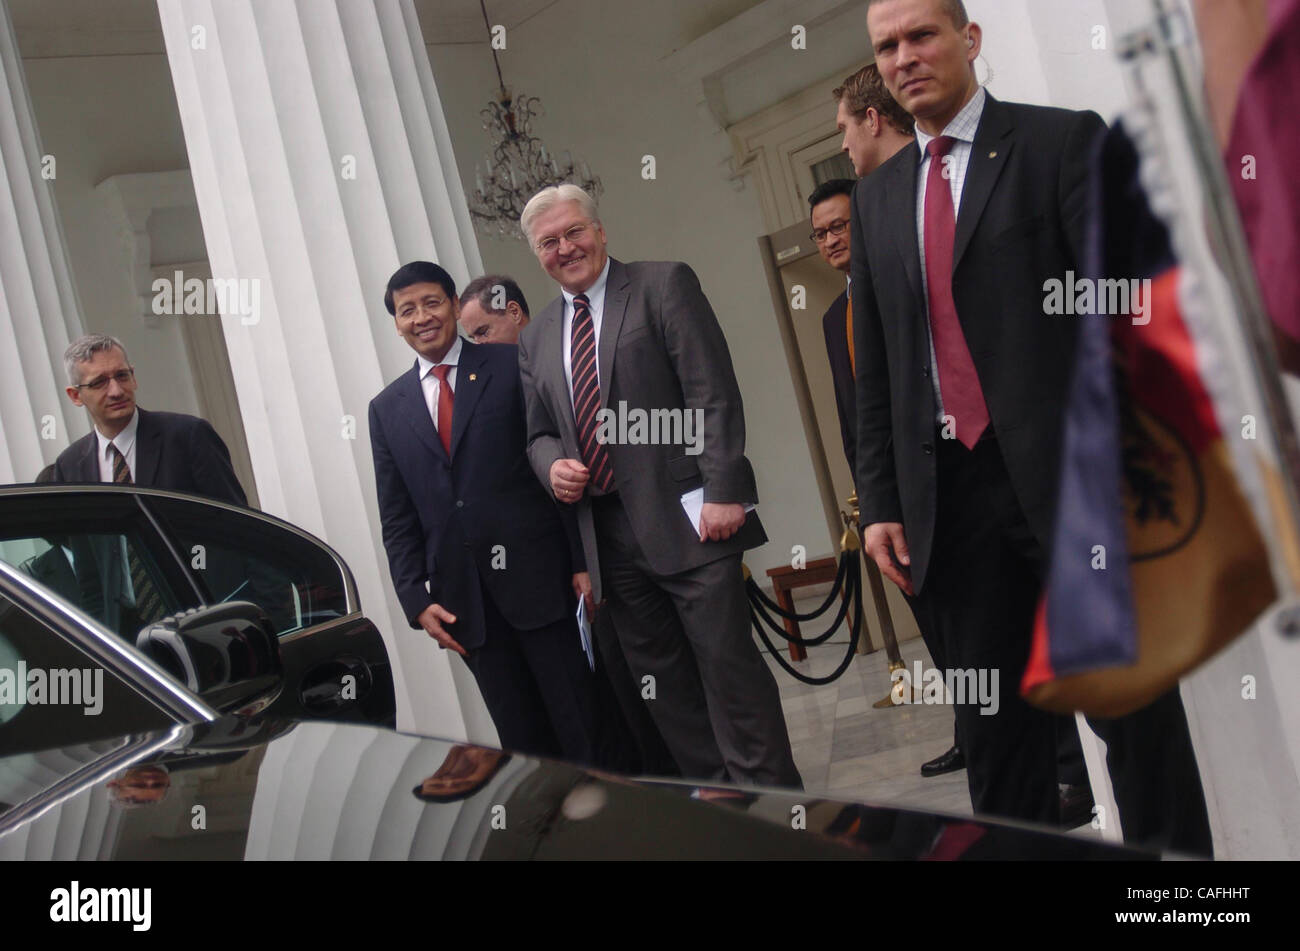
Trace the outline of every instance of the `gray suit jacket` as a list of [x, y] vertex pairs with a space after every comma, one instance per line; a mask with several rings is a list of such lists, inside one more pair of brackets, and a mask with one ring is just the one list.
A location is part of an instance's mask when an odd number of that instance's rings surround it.
[[[598, 349], [601, 407], [617, 412], [667, 410], [685, 424], [684, 411], [702, 410], [703, 430], [699, 454], [689, 453], [682, 440], [667, 443], [615, 442], [608, 445], [618, 493], [645, 558], [658, 574], [673, 575], [762, 544], [767, 540], [756, 512], [751, 512], [738, 534], [723, 542], [702, 542], [680, 504], [681, 495], [702, 485], [707, 502], [758, 503], [754, 472], [744, 453], [745, 431], [742, 402], [725, 337], [692, 269], [680, 262], [620, 262], [611, 258]], [[581, 459], [574, 414], [563, 363], [563, 296], [552, 301], [523, 331], [518, 345], [528, 424], [528, 458], [538, 478], [550, 492], [549, 468], [559, 458]], [[579, 528], [596, 599], [602, 600], [600, 570], [590, 499], [586, 494], [577, 506]]]

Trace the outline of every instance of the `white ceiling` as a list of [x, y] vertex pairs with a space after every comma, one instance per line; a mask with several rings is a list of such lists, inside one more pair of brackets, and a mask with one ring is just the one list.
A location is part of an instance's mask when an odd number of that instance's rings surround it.
[[[0, 0], [8, 4], [24, 59], [59, 57], [165, 53], [156, 0]], [[488, 41], [478, 0], [414, 0], [424, 38], [429, 45], [479, 43]], [[490, 22], [515, 29], [560, 0], [486, 0]]]

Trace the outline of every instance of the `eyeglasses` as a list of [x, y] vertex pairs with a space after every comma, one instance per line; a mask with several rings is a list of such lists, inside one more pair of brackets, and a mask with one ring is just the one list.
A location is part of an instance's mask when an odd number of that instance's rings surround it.
[[126, 386], [133, 378], [134, 372], [132, 367], [96, 379], [85, 383], [73, 385], [75, 389], [88, 389], [96, 392], [105, 389], [110, 381], [115, 381], [121, 386]]
[[447, 302], [449, 298], [439, 297], [430, 297], [418, 302], [413, 301], [399, 309], [396, 315], [397, 319], [410, 319], [422, 312], [437, 313]]
[[810, 235], [811, 239], [818, 244], [824, 243], [828, 235], [838, 236], [844, 234], [851, 222], [843, 220], [833, 222], [833, 223], [826, 228], [822, 229], [815, 229]]
[[[536, 250], [543, 253], [552, 253], [557, 250], [561, 243], [561, 239], [551, 235], [536, 244]], [[565, 232], [562, 238], [571, 244], [575, 244], [581, 238], [588, 228], [588, 224], [574, 225]]]

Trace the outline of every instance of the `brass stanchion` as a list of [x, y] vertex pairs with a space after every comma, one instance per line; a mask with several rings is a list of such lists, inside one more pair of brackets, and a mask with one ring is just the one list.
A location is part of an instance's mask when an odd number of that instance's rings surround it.
[[[893, 671], [905, 669], [889, 609], [881, 574], [877, 565], [863, 551], [862, 563], [875, 608], [888, 661], [891, 687], [887, 695], [873, 703], [873, 708], [882, 709], [906, 703], [905, 692], [908, 688], [906, 678], [894, 679]], [[861, 550], [858, 499], [855, 491], [847, 501], [852, 513], [840, 513], [845, 525], [845, 531], [841, 542], [842, 550]], [[864, 653], [863, 644], [867, 639], [865, 630], [858, 646], [858, 653]], [[919, 691], [913, 688], [913, 700], [918, 699]]]

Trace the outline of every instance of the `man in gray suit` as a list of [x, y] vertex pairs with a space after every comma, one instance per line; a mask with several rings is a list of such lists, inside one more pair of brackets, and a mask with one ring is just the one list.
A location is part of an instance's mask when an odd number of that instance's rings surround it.
[[741, 562], [742, 552], [767, 540], [756, 513], [757, 493], [753, 470], [744, 454], [744, 410], [725, 338], [691, 268], [679, 262], [620, 262], [610, 258], [593, 199], [577, 186], [567, 184], [542, 190], [526, 205], [520, 222], [543, 267], [564, 291], [524, 329], [518, 344], [529, 432], [528, 457], [538, 477], [560, 503], [575, 505], [591, 582], [588, 604], [606, 603], [633, 675], [684, 777], [800, 787], [775, 681], [752, 640]]

